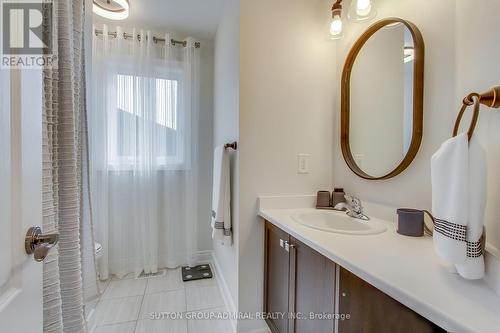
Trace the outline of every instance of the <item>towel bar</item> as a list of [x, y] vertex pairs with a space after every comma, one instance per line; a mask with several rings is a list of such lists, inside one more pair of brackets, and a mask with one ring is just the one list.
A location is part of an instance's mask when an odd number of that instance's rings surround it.
[[234, 150], [237, 150], [237, 142], [235, 141], [231, 143], [226, 143], [224, 146], [225, 149], [230, 148]]

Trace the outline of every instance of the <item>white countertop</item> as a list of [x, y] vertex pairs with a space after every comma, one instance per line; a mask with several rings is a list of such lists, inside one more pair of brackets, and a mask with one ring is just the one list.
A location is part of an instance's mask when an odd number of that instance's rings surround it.
[[302, 212], [314, 211], [314, 208], [284, 208], [284, 204], [278, 204], [274, 209], [269, 203], [263, 204], [260, 198], [259, 215], [281, 229], [387, 294], [426, 318], [450, 332], [500, 332], [500, 298], [483, 280], [467, 281], [455, 274], [449, 272], [435, 254], [431, 237], [408, 237], [397, 234], [394, 223], [386, 222], [388, 229], [384, 233], [373, 235], [354, 235], [331, 233], [306, 227], [294, 221], [290, 215]]

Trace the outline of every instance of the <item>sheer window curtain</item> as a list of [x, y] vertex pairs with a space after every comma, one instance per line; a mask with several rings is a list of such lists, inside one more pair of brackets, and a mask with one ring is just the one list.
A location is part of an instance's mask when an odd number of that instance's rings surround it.
[[[139, 38], [124, 38], [124, 29], [115, 27], [116, 38], [107, 33], [111, 30], [104, 24], [102, 34], [93, 36], [92, 94], [92, 105], [89, 117], [89, 129], [91, 164], [91, 183], [94, 219], [97, 241], [103, 245], [103, 256], [99, 264], [100, 279], [105, 279], [112, 275], [120, 277], [130, 273], [153, 273], [164, 267], [172, 268], [184, 264], [192, 264], [196, 236], [195, 223], [197, 212], [199, 101], [199, 51], [191, 37], [184, 46], [160, 42], [156, 43], [151, 31], [135, 30], [126, 30]], [[165, 34], [164, 39], [169, 42], [172, 36]]]

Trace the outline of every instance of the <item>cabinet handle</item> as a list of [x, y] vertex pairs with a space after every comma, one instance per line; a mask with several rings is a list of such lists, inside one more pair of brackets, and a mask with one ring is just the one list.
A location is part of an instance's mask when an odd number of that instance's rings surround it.
[[284, 242], [281, 238], [280, 241], [280, 247], [284, 248], [282, 247], [284, 247]]
[[285, 241], [285, 249], [288, 253], [290, 250], [290, 249], [294, 249], [295, 247], [295, 245], [288, 243], [290, 242]]

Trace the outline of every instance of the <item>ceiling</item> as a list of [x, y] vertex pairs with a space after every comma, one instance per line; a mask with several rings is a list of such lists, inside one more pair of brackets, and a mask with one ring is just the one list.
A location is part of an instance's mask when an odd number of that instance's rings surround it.
[[130, 16], [126, 19], [122, 21], [112, 21], [93, 14], [94, 23], [107, 23], [114, 26], [119, 25], [125, 27], [132, 27], [149, 29], [155, 32], [171, 32], [179, 34], [182, 37], [191, 36], [198, 39], [214, 39], [216, 31], [223, 9], [226, 0], [130, 0]]

